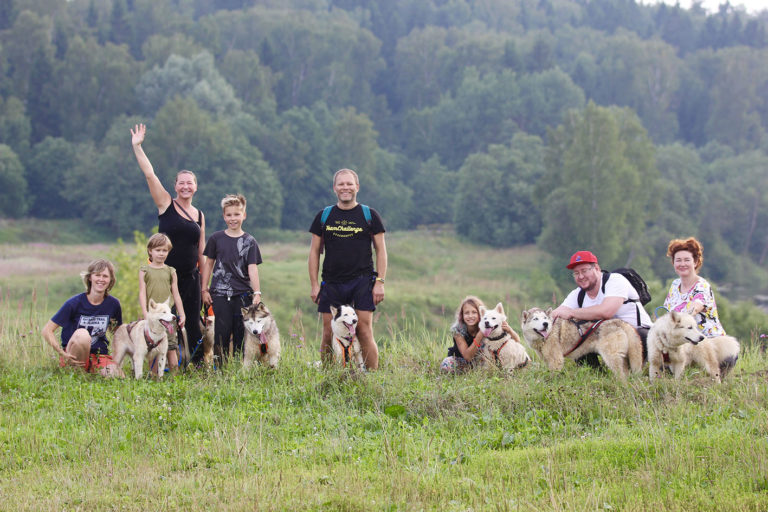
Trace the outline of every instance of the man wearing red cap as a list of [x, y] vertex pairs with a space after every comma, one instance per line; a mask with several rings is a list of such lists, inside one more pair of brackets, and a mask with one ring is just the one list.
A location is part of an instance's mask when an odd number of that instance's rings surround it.
[[[639, 294], [632, 285], [623, 275], [616, 273], [611, 273], [605, 284], [604, 291], [602, 284], [602, 273], [596, 256], [589, 251], [578, 251], [571, 258], [567, 268], [572, 270], [575, 283], [578, 287], [569, 293], [561, 305], [551, 312], [552, 319], [559, 318], [581, 320], [594, 320], [616, 318], [623, 320], [637, 329], [642, 339], [646, 338], [648, 329], [652, 326], [652, 322], [648, 314], [639, 302]], [[582, 305], [579, 305], [579, 293], [584, 290]]]

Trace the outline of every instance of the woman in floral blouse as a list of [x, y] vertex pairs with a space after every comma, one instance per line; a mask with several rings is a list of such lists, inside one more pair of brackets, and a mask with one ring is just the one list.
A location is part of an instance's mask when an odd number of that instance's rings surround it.
[[710, 285], [706, 280], [697, 274], [703, 263], [703, 248], [699, 241], [692, 237], [685, 240], [679, 239], [672, 240], [668, 245], [667, 256], [671, 258], [675, 272], [679, 277], [672, 282], [663, 306], [670, 311], [686, 312], [692, 315], [698, 315], [699, 328], [706, 337], [723, 336], [725, 332], [719, 319], [714, 295]]

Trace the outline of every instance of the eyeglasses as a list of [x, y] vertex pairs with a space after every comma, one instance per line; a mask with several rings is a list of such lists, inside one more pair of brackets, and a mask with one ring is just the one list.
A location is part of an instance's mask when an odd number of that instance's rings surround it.
[[594, 270], [594, 267], [589, 267], [589, 268], [582, 270], [578, 271], [574, 271], [572, 275], [576, 279], [578, 279], [582, 277], [586, 277], [591, 274]]

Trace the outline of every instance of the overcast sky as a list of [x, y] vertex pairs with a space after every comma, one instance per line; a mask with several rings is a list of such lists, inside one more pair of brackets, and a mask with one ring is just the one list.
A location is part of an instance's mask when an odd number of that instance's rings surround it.
[[[759, 11], [764, 9], [768, 9], [768, 0], [731, 0], [731, 5], [735, 7], [743, 5], [750, 14], [754, 14]], [[707, 12], [717, 12], [720, 4], [725, 3], [725, 0], [704, 0], [699, 1]], [[680, 0], [681, 7], [688, 8], [693, 4], [693, 0]], [[678, 2], [674, 0], [664, 0], [662, 1], [668, 5], [674, 5]], [[658, 3], [659, 0], [645, 0], [640, 3]]]

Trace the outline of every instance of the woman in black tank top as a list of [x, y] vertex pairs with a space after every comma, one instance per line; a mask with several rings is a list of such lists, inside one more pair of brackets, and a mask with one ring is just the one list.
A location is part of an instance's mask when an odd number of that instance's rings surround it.
[[[133, 149], [141, 170], [146, 178], [150, 193], [158, 209], [159, 231], [167, 235], [173, 246], [165, 262], [177, 270], [179, 292], [188, 320], [185, 325], [190, 345], [189, 350], [190, 356], [198, 345], [201, 335], [198, 319], [201, 308], [201, 291], [199, 270], [204, 262], [203, 250], [205, 245], [205, 221], [203, 213], [192, 205], [192, 200], [197, 190], [197, 182], [194, 173], [185, 169], [178, 172], [174, 186], [176, 197], [172, 198], [168, 191], [163, 187], [141, 145], [146, 133], [146, 125], [140, 124], [131, 129]], [[193, 360], [199, 360], [202, 356], [202, 351], [198, 349]]]

